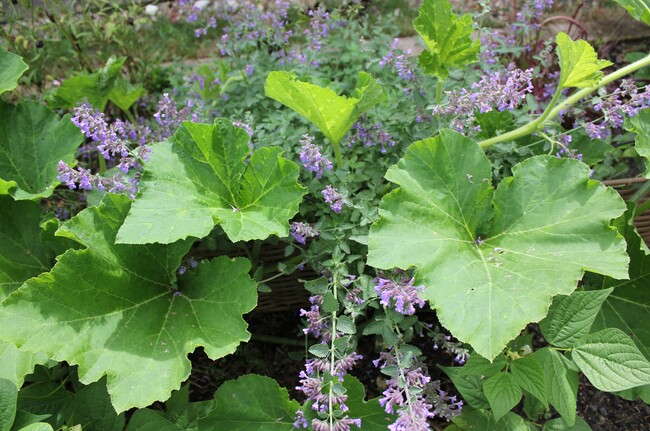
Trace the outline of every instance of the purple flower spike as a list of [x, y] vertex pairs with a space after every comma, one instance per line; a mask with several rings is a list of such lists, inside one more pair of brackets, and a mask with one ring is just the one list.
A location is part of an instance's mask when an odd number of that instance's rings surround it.
[[400, 313], [406, 315], [414, 314], [416, 310], [414, 305], [418, 305], [421, 309], [425, 305], [425, 301], [418, 295], [424, 291], [424, 286], [413, 286], [414, 277], [401, 282], [396, 282], [390, 279], [378, 277], [373, 281], [375, 285], [375, 289], [381, 300], [381, 304], [387, 307], [391, 307], [391, 298], [395, 303], [395, 310]]
[[334, 188], [329, 184], [322, 192], [324, 199], [326, 203], [330, 204], [330, 208], [336, 213], [340, 213], [345, 202], [344, 201], [342, 196], [338, 192], [336, 188]]
[[331, 170], [333, 166], [331, 161], [329, 160], [321, 154], [322, 147], [312, 143], [313, 137], [308, 135], [304, 135], [300, 142], [303, 145], [300, 153], [300, 158], [305, 168], [309, 171], [316, 173], [316, 178], [321, 178], [325, 169]]

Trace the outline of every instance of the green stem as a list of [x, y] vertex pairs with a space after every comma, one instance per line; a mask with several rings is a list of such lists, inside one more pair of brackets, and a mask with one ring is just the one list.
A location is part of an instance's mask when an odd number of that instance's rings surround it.
[[438, 84], [436, 90], [436, 104], [439, 105], [440, 105], [442, 97], [443, 80], [439, 78], [438, 79]]
[[650, 55], [645, 57], [618, 70], [604, 77], [595, 85], [581, 89], [559, 103], [555, 106], [563, 88], [559, 87], [545, 111], [539, 118], [532, 122], [509, 132], [479, 142], [480, 148], [487, 148], [497, 143], [509, 141], [534, 133], [540, 128], [544, 121], [554, 118], [562, 111], [575, 104], [599, 88], [638, 70], [642, 68], [650, 65]]
[[338, 169], [342, 169], [343, 165], [343, 160], [341, 154], [340, 146], [338, 142], [334, 143], [333, 142], [333, 146], [335, 154]]
[[99, 166], [99, 172], [100, 174], [104, 174], [105, 173], [107, 169], [106, 165], [106, 161], [102, 154], [100, 153], [98, 154]]

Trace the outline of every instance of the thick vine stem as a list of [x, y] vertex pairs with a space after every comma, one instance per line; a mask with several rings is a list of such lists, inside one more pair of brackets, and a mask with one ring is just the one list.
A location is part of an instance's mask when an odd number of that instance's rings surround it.
[[341, 153], [340, 146], [338, 142], [334, 143], [333, 144], [337, 166], [339, 169], [343, 168], [343, 161]]
[[479, 142], [480, 148], [487, 148], [497, 143], [509, 141], [532, 134], [539, 130], [544, 122], [555, 117], [562, 111], [575, 104], [599, 88], [619, 79], [640, 69], [650, 65], [650, 54], [645, 57], [618, 70], [602, 78], [596, 85], [584, 88], [576, 92], [567, 98], [558, 103], [557, 100], [562, 89], [559, 87], [549, 105], [542, 115], [534, 121], [509, 132]]

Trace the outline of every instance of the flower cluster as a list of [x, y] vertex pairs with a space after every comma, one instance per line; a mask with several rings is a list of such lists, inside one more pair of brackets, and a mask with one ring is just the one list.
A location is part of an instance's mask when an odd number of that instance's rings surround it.
[[[74, 169], [62, 161], [59, 161], [57, 178], [71, 189], [90, 190], [94, 188], [111, 192], [117, 193], [127, 190], [133, 199], [137, 190], [138, 179], [123, 177], [133, 168], [140, 168], [142, 161], [147, 162], [152, 148], [146, 144], [147, 138], [151, 132], [148, 127], [129, 123], [118, 119], [109, 124], [104, 114], [96, 110], [89, 103], [83, 103], [74, 109], [74, 115], [71, 120], [93, 143], [93, 147], [85, 146], [84, 151], [89, 152], [95, 149], [101, 154], [102, 158], [117, 166], [120, 172], [109, 178], [93, 173], [88, 169], [81, 167]], [[129, 145], [135, 145], [135, 149], [131, 150]]]
[[460, 90], [446, 91], [448, 101], [447, 105], [437, 105], [433, 107], [433, 115], [454, 116], [452, 127], [460, 132], [464, 132], [468, 124], [473, 124], [476, 111], [483, 113], [489, 112], [495, 109], [499, 111], [514, 110], [525, 98], [526, 94], [533, 91], [532, 79], [533, 69], [524, 70], [511, 68], [504, 73], [499, 71], [483, 76], [479, 82], [472, 84], [470, 91], [464, 88]]
[[330, 208], [336, 213], [340, 213], [342, 209], [345, 202], [342, 196], [338, 193], [337, 189], [329, 185], [321, 192], [324, 198], [325, 203], [330, 204]]
[[387, 278], [378, 277], [372, 281], [375, 286], [375, 290], [380, 297], [380, 303], [387, 307], [391, 307], [391, 301], [394, 301], [394, 307], [397, 312], [406, 315], [411, 315], [415, 313], [415, 304], [421, 308], [425, 305], [425, 301], [420, 296], [424, 289], [424, 286], [413, 286], [414, 278], [405, 278], [397, 282]]
[[407, 84], [413, 86], [404, 89], [405, 92], [411, 94], [414, 88], [422, 95], [424, 95], [424, 91], [421, 87], [418, 76], [415, 71], [416, 67], [411, 48], [404, 51], [398, 46], [400, 42], [399, 38], [395, 38], [392, 43], [388, 52], [379, 62], [380, 68], [388, 67], [394, 71], [400, 78], [404, 80]]
[[[330, 319], [325, 317], [320, 314], [323, 301], [323, 295], [317, 295], [310, 298], [312, 305], [309, 311], [301, 309], [301, 315], [308, 317], [308, 325], [304, 330], [305, 334], [310, 333], [321, 339], [321, 345], [326, 347], [327, 353], [321, 357], [308, 359], [305, 364], [305, 370], [301, 371], [299, 375], [300, 380], [296, 390], [301, 391], [306, 397], [306, 402], [311, 403], [311, 408], [323, 415], [328, 414], [325, 419], [316, 418], [311, 421], [312, 429], [320, 431], [350, 431], [352, 425], [361, 428], [361, 420], [344, 415], [349, 409], [346, 403], [348, 396], [342, 388], [334, 389], [335, 382], [331, 379], [324, 378], [328, 375], [335, 376], [339, 383], [344, 381], [345, 376], [362, 356], [354, 352], [343, 354], [333, 347], [334, 342], [339, 333], [332, 333]], [[303, 412], [299, 410], [296, 414], [294, 428], [307, 428], [309, 424]], [[332, 349], [329, 348], [328, 343], [331, 343]]]
[[158, 111], [153, 115], [160, 127], [157, 131], [158, 139], [165, 139], [173, 134], [181, 123], [186, 120], [191, 116], [192, 121], [198, 122], [198, 117], [192, 113], [192, 107], [191, 103], [179, 110], [174, 100], [170, 98], [168, 93], [164, 93], [162, 98], [158, 104]]
[[433, 405], [427, 402], [424, 391], [431, 379], [421, 367], [409, 366], [399, 363], [403, 356], [394, 349], [388, 352], [382, 352], [379, 358], [373, 361], [374, 366], [382, 369], [397, 368], [398, 372], [386, 382], [387, 386], [379, 400], [380, 405], [391, 415], [397, 412], [398, 418], [387, 428], [392, 431], [426, 431], [431, 430], [427, 419], [434, 418]]
[[602, 119], [597, 122], [584, 123], [584, 127], [588, 135], [593, 139], [603, 139], [609, 135], [611, 128], [617, 129], [622, 127], [625, 118], [634, 116], [641, 110], [650, 106], [650, 86], [646, 86], [642, 89], [638, 88], [632, 79], [627, 79], [622, 81], [621, 85], [612, 93], [602, 95], [598, 102], [594, 105], [594, 109], [602, 115]]
[[367, 147], [377, 146], [377, 145], [381, 146], [381, 152], [386, 153], [386, 148], [395, 146], [395, 142], [390, 134], [386, 131], [384, 129], [380, 123], [371, 124], [365, 114], [362, 114], [357, 122], [354, 123], [353, 128], [356, 132], [353, 138]]
[[331, 170], [333, 166], [331, 161], [321, 154], [322, 147], [313, 143], [313, 137], [304, 134], [300, 142], [302, 145], [300, 157], [304, 167], [309, 171], [316, 173], [316, 178], [321, 178], [323, 174], [324, 170]]
[[433, 336], [434, 343], [433, 348], [435, 350], [441, 349], [449, 354], [454, 355], [453, 362], [459, 365], [463, 365], [469, 358], [470, 354], [461, 342], [452, 340], [451, 336], [445, 334], [441, 332], [436, 332]]
[[308, 224], [304, 222], [292, 222], [290, 228], [290, 232], [294, 239], [299, 243], [305, 245], [308, 238], [312, 238], [318, 236], [319, 232], [314, 228]]
[[[88, 138], [92, 139], [96, 143], [96, 147], [99, 152], [106, 160], [110, 160], [116, 157], [120, 157], [119, 167], [122, 172], [127, 173], [130, 168], [140, 166], [136, 157], [130, 156], [130, 151], [128, 145], [127, 136], [134, 136], [135, 129], [130, 123], [124, 122], [118, 119], [109, 125], [106, 121], [104, 114], [94, 109], [89, 103], [83, 103], [74, 109], [74, 115], [71, 120], [84, 134]], [[145, 145], [141, 145], [138, 149], [138, 157], [147, 162], [151, 148]]]

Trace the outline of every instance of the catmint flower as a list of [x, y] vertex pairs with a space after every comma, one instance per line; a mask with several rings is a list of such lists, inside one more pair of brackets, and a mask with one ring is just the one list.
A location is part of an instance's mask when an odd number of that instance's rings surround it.
[[[403, 80], [410, 86], [412, 86], [416, 88], [420, 94], [424, 93], [420, 85], [418, 77], [415, 71], [416, 69], [412, 54], [412, 50], [408, 49], [404, 52], [399, 46], [400, 38], [395, 38], [392, 43], [388, 52], [379, 62], [379, 66], [382, 68], [387, 67], [393, 70]], [[413, 89], [414, 88], [408, 87], [403, 90], [408, 94], [412, 93]]]
[[361, 419], [351, 419], [347, 415], [342, 418], [335, 418], [334, 420], [333, 427], [330, 427], [329, 420], [314, 419], [312, 422], [312, 426], [315, 431], [350, 431], [352, 425], [361, 428]]
[[312, 238], [318, 236], [319, 232], [308, 224], [303, 222], [291, 222], [290, 232], [294, 239], [299, 243], [305, 245], [307, 238]]
[[[475, 112], [486, 113], [496, 109], [500, 111], [513, 110], [525, 100], [526, 94], [532, 92], [533, 88], [532, 81], [532, 75], [533, 69], [528, 69], [524, 71], [520, 69], [511, 69], [503, 73], [499, 71], [483, 76], [479, 82], [472, 84], [469, 90], [463, 88], [459, 90], [447, 91], [448, 104], [434, 106], [432, 111], [433, 115], [454, 116], [452, 127], [460, 132], [464, 132], [468, 124], [473, 124]], [[469, 130], [476, 130], [473, 126]]]
[[306, 334], [310, 334], [310, 333], [316, 337], [320, 337], [323, 331], [329, 327], [327, 321], [321, 314], [320, 307], [322, 304], [323, 299], [322, 295], [316, 295], [309, 298], [311, 304], [310, 310], [300, 309], [300, 316], [306, 317], [308, 321], [308, 326], [302, 330]]
[[426, 398], [427, 402], [433, 405], [433, 413], [437, 416], [443, 418], [449, 422], [454, 417], [460, 414], [463, 405], [463, 401], [457, 399], [457, 396], [451, 396], [445, 391], [440, 388], [440, 381], [432, 381], [425, 390]]
[[357, 122], [354, 123], [352, 127], [356, 132], [355, 139], [367, 147], [380, 145], [382, 154], [387, 152], [386, 147], [394, 147], [395, 142], [390, 134], [384, 130], [381, 124], [377, 123], [370, 125], [367, 117], [363, 113]]
[[[164, 93], [162, 98], [158, 104], [158, 111], [152, 115], [161, 127], [158, 131], [159, 138], [164, 139], [172, 135], [178, 126], [190, 116], [192, 106], [188, 105], [180, 110], [177, 109], [176, 104], [169, 96], [169, 93]], [[193, 120], [197, 119], [195, 116]]]
[[301, 410], [297, 410], [295, 414], [295, 420], [293, 425], [295, 429], [304, 428], [308, 428], [309, 425], [305, 417], [304, 418], [304, 414]]
[[321, 154], [322, 147], [313, 143], [313, 137], [304, 134], [300, 141], [302, 148], [300, 154], [300, 158], [305, 168], [309, 171], [316, 173], [316, 178], [321, 178], [325, 169], [331, 170], [333, 166], [331, 161], [329, 160]]
[[375, 290], [380, 297], [380, 303], [387, 307], [391, 307], [391, 300], [394, 300], [394, 307], [397, 312], [406, 315], [410, 315], [415, 313], [415, 304], [421, 308], [425, 305], [425, 301], [419, 296], [424, 290], [424, 286], [413, 286], [414, 278], [407, 279], [399, 282], [379, 277], [372, 281], [375, 285]]
[[[430, 430], [428, 419], [434, 417], [433, 405], [426, 401], [425, 390], [431, 379], [421, 367], [404, 367], [391, 352], [382, 352], [379, 359], [372, 362], [378, 367], [381, 362], [381, 368], [397, 366], [400, 371], [398, 375], [388, 380], [386, 389], [379, 400], [380, 405], [390, 414], [397, 413], [398, 416], [394, 423], [387, 427], [392, 431], [426, 431]], [[413, 392], [412, 388], [419, 389]]]
[[338, 192], [336, 188], [334, 188], [329, 184], [322, 192], [324, 199], [326, 203], [330, 204], [330, 208], [336, 213], [340, 213], [345, 202], [342, 197]]

